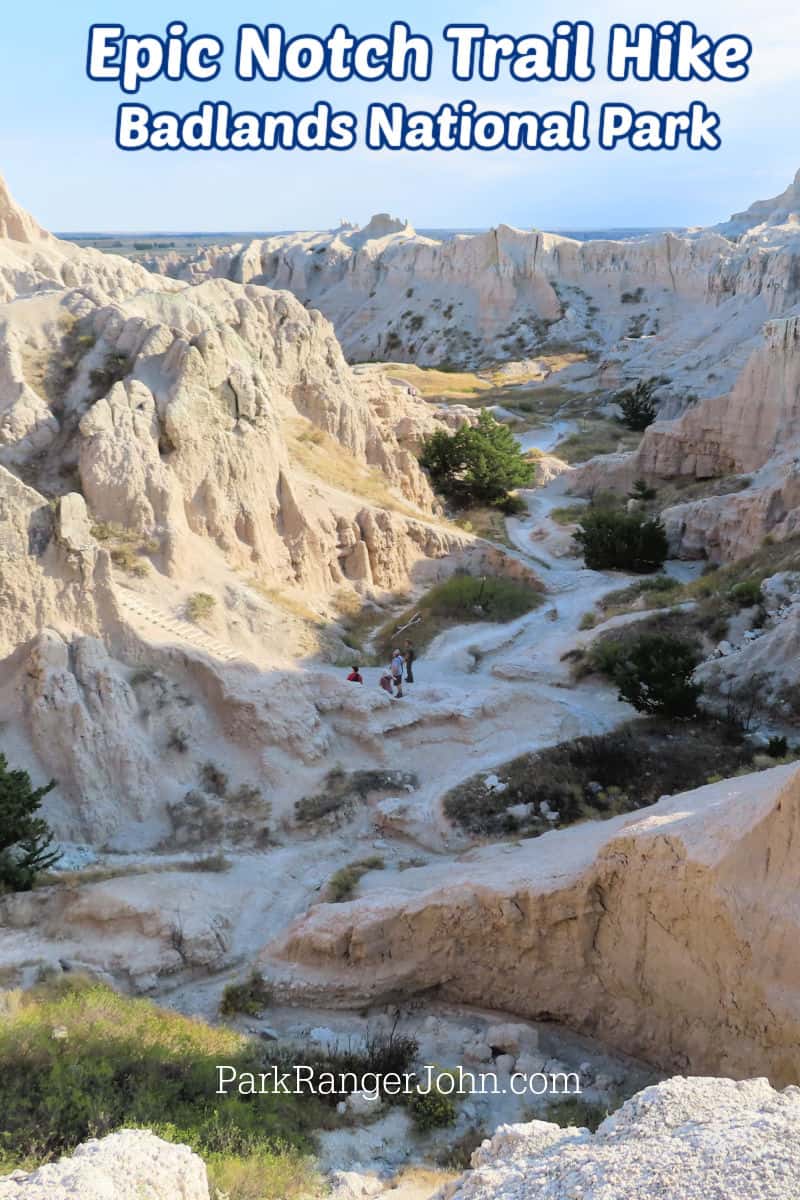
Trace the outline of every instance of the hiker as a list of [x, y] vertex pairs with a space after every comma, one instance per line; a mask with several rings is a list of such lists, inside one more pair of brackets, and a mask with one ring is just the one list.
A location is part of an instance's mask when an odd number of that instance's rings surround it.
[[403, 693], [402, 686], [403, 681], [404, 663], [403, 655], [398, 647], [393, 651], [391, 663], [391, 672], [393, 681], [396, 688], [396, 693], [397, 697], [402, 697]]
[[406, 640], [404, 658], [406, 670], [406, 681], [410, 683], [414, 683], [413, 669], [413, 665], [416, 657], [414, 647], [410, 640]]
[[358, 665], [351, 666], [351, 672], [347, 677], [347, 681], [363, 684], [363, 678], [360, 672], [360, 669]]
[[383, 672], [380, 678], [380, 685], [382, 689], [394, 698], [392, 688], [392, 674], [388, 669]]

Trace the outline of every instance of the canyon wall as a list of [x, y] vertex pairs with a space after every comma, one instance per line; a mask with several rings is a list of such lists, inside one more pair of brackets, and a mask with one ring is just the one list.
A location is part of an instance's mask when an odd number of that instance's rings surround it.
[[315, 907], [271, 947], [262, 965], [293, 998], [351, 1005], [423, 993], [463, 1003], [504, 1009], [534, 1019], [560, 1021], [668, 1070], [726, 1074], [738, 1078], [766, 1072], [777, 1085], [794, 1080], [800, 1070], [800, 981], [795, 950], [799, 930], [793, 903], [800, 873], [794, 849], [800, 823], [800, 772], [793, 765], [727, 781], [664, 800], [637, 815], [589, 823], [518, 844], [473, 850], [439, 879], [435, 868], [405, 872], [402, 888], [377, 887], [355, 902]]

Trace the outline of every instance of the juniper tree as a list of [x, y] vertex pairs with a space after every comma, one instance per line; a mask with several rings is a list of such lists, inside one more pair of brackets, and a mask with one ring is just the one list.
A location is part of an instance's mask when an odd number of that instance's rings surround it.
[[28, 771], [9, 769], [6, 756], [0, 752], [0, 890], [22, 891], [31, 889], [37, 873], [52, 867], [59, 857], [58, 852], [51, 849], [53, 836], [45, 820], [37, 815], [43, 799], [55, 786], [55, 780], [40, 788], [33, 788]]

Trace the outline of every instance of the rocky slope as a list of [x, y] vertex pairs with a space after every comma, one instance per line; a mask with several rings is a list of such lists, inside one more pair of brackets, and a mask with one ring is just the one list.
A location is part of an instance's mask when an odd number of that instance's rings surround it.
[[318, 993], [352, 1006], [370, 999], [429, 992], [479, 1006], [491, 1004], [531, 1018], [561, 1021], [667, 1069], [743, 1076], [766, 1071], [775, 1082], [792, 1081], [800, 1071], [798, 983], [793, 947], [799, 934], [791, 898], [797, 889], [798, 868], [792, 851], [800, 818], [800, 771], [782, 766], [762, 774], [727, 781], [667, 799], [635, 816], [589, 823], [518, 844], [474, 850], [450, 867], [444, 880], [438, 868], [405, 872], [395, 887], [377, 886], [358, 902], [314, 907], [273, 946], [266, 961], [291, 994], [309, 999]]
[[602, 1123], [594, 1136], [584, 1129], [564, 1129], [541, 1121], [502, 1127], [473, 1154], [472, 1170], [443, 1192], [449, 1200], [572, 1200], [575, 1196], [603, 1200], [653, 1200], [661, 1196], [684, 1200], [741, 1200], [745, 1197], [785, 1200], [800, 1188], [800, 1157], [796, 1130], [800, 1119], [800, 1090], [794, 1087], [776, 1093], [763, 1078], [737, 1084], [725, 1079], [675, 1078], [640, 1093]]
[[716, 562], [730, 561], [754, 552], [768, 535], [779, 541], [795, 535], [800, 527], [800, 477], [797, 470], [800, 453], [800, 317], [794, 315], [766, 324], [763, 339], [729, 392], [700, 402], [674, 421], [659, 421], [648, 427], [637, 452], [593, 460], [575, 474], [574, 489], [583, 495], [605, 486], [629, 488], [634, 480], [698, 480], [742, 476], [739, 491], [734, 477], [730, 493], [677, 504], [663, 512], [673, 554], [686, 558], [706, 557]]
[[[0, 711], [7, 726], [3, 747], [60, 785], [47, 802], [47, 813], [61, 837], [142, 848], [174, 836], [167, 808], [187, 791], [181, 745], [197, 736], [225, 761], [234, 775], [270, 772], [278, 783], [291, 768], [284, 751], [318, 760], [334, 736], [336, 702], [329, 721], [318, 713], [319, 681], [293, 670], [297, 658], [317, 651], [326, 637], [335, 650], [339, 607], [415, 586], [468, 564], [502, 566], [502, 553], [443, 521], [413, 450], [438, 421], [435, 408], [377, 374], [357, 374], [347, 365], [329, 322], [288, 294], [219, 279], [191, 287], [149, 273], [121, 258], [81, 250], [48, 236], [12, 202], [4, 187], [0, 194], [0, 279], [13, 296], [0, 305]], [[137, 671], [143, 681], [162, 670], [168, 693], [148, 701], [130, 682]], [[186, 618], [188, 603], [199, 593], [209, 613], [201, 629]], [[239, 655], [243, 664], [226, 675], [218, 667]], [[277, 672], [263, 680], [251, 663]], [[270, 767], [261, 761], [272, 745], [276, 758]]]

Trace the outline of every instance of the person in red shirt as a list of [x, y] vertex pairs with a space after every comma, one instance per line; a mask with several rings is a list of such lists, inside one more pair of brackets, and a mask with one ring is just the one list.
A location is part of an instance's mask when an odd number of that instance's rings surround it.
[[352, 667], [351, 672], [347, 677], [347, 681], [363, 684], [363, 678], [360, 672], [360, 667], [356, 665]]

